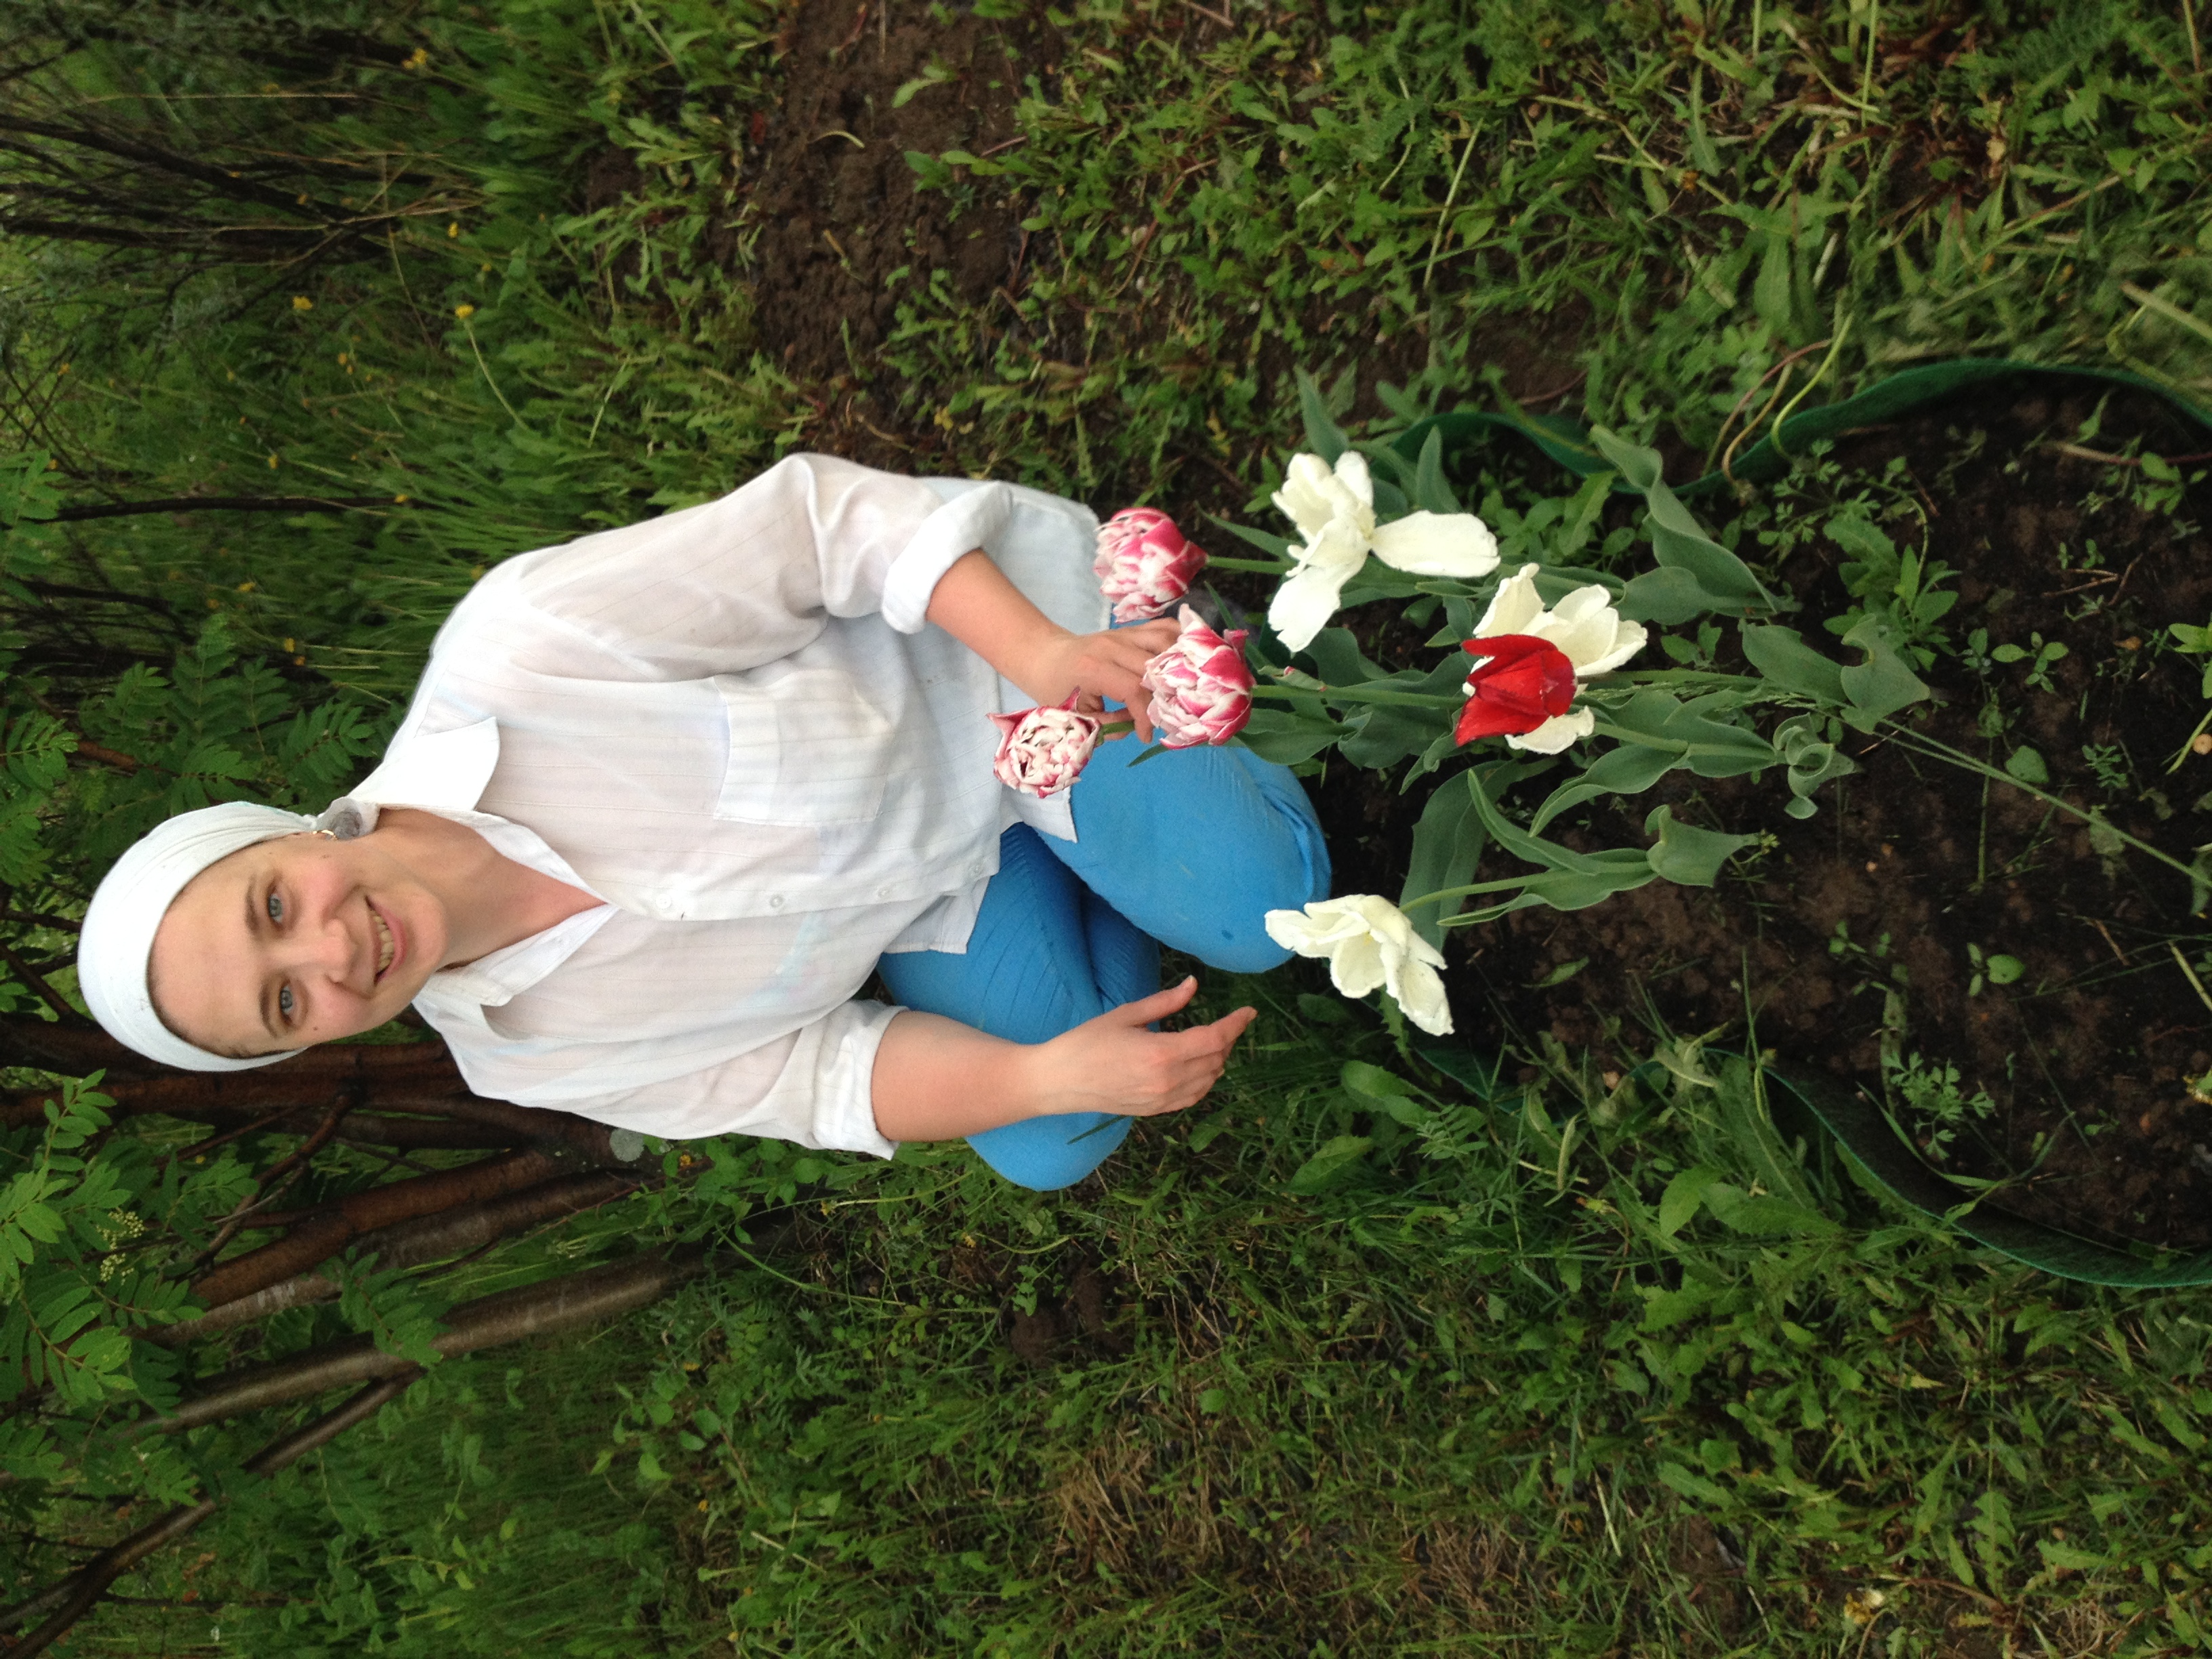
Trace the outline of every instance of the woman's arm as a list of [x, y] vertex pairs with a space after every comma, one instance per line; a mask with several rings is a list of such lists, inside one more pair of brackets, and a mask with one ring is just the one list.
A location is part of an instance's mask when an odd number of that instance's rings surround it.
[[1097, 713], [1103, 697], [1120, 702], [1130, 710], [1140, 741], [1151, 743], [1152, 730], [1140, 678], [1146, 662], [1175, 641], [1179, 631], [1176, 623], [1163, 620], [1089, 635], [1077, 635], [1053, 623], [1035, 607], [983, 551], [968, 552], [947, 569], [933, 592], [926, 617], [959, 640], [1039, 704], [1057, 704], [1074, 690], [1082, 694], [1079, 707]]
[[1026, 1045], [1000, 1040], [942, 1017], [903, 1011], [885, 1029], [873, 1066], [872, 1097], [878, 1129], [892, 1141], [957, 1139], [1032, 1117], [1088, 1112], [1143, 1117], [1179, 1111], [1205, 1097], [1256, 1011], [1243, 1007], [1210, 1024], [1176, 1032], [1152, 1032], [1145, 1027], [1183, 1008], [1195, 993], [1195, 977], [1147, 998], [1113, 1010], [1042, 1044]]

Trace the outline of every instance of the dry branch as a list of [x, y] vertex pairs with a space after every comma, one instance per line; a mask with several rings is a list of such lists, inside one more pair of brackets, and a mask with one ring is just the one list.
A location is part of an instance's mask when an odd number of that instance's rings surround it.
[[534, 1150], [485, 1159], [454, 1169], [369, 1188], [341, 1199], [295, 1225], [283, 1238], [221, 1263], [194, 1281], [194, 1295], [211, 1307], [218, 1307], [302, 1273], [339, 1254], [364, 1232], [441, 1212], [501, 1198], [548, 1179], [558, 1172], [552, 1158]]
[[[447, 1329], [432, 1340], [436, 1351], [447, 1358], [482, 1348], [562, 1332], [634, 1310], [655, 1300], [702, 1269], [705, 1252], [695, 1248], [670, 1255], [647, 1255], [495, 1294], [457, 1306], [446, 1316]], [[139, 1432], [173, 1433], [340, 1388], [398, 1375], [412, 1363], [378, 1349], [361, 1337], [273, 1364], [247, 1367], [210, 1379], [202, 1393], [166, 1416], [148, 1419]]]
[[[357, 1255], [375, 1254], [380, 1269], [405, 1270], [459, 1257], [493, 1243], [614, 1200], [639, 1189], [641, 1179], [613, 1172], [596, 1171], [557, 1178], [466, 1209], [429, 1215], [361, 1234], [351, 1242]], [[228, 1302], [204, 1316], [143, 1333], [145, 1339], [172, 1347], [261, 1320], [289, 1309], [336, 1299], [339, 1283], [319, 1272], [307, 1272]]]

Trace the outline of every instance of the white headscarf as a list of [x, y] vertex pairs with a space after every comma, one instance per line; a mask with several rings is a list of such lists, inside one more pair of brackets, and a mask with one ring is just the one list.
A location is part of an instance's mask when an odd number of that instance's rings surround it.
[[112, 1036], [156, 1062], [203, 1073], [244, 1070], [290, 1057], [296, 1050], [241, 1058], [219, 1054], [186, 1042], [165, 1026], [155, 1008], [147, 980], [155, 932], [173, 900], [197, 875], [227, 856], [264, 841], [320, 829], [346, 840], [374, 827], [374, 805], [346, 797], [317, 819], [267, 805], [240, 802], [219, 805], [173, 817], [138, 841], [119, 858], [96, 890], [82, 926], [77, 963], [80, 989], [94, 1017]]

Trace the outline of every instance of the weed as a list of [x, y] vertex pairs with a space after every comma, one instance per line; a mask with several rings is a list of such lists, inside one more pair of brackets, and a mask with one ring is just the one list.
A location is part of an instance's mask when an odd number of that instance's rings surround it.
[[[1970, 1095], [1962, 1089], [1960, 1072], [1949, 1061], [1927, 1062], [1916, 1054], [1907, 1058], [1886, 1060], [1885, 1084], [1916, 1126], [1917, 1141], [1929, 1158], [1942, 1163], [1960, 1129], [1994, 1115], [1996, 1105], [1985, 1091], [1977, 1088]], [[1992, 957], [1982, 965], [1993, 983], [2008, 982], [1996, 978], [1999, 962], [2013, 963], [2012, 978], [2018, 977], [2019, 965], [2012, 957]]]

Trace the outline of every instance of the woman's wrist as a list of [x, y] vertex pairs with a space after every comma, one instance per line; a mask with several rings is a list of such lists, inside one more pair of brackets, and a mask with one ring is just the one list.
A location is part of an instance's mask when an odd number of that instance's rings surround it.
[[981, 550], [966, 554], [943, 574], [931, 596], [927, 617], [973, 650], [1004, 678], [1041, 702], [1057, 702], [1074, 684], [1062, 666], [1074, 635], [1040, 612]]

